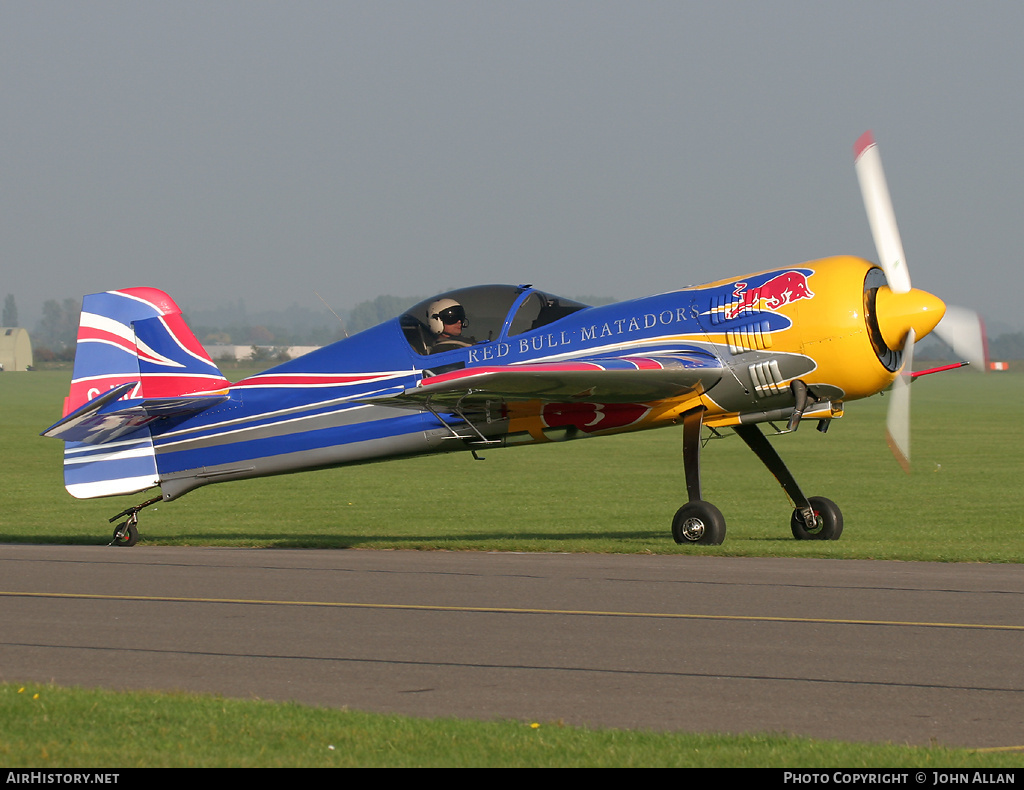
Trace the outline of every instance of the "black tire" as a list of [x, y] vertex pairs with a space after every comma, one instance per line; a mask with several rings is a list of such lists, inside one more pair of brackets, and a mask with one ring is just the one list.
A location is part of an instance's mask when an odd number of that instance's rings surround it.
[[717, 545], [724, 542], [726, 531], [726, 523], [724, 517], [718, 508], [707, 502], [697, 500], [690, 502], [678, 510], [673, 519], [672, 534], [677, 544]]
[[794, 537], [799, 540], [837, 540], [841, 536], [844, 526], [842, 513], [835, 503], [825, 497], [810, 497], [808, 501], [813, 509], [817, 522], [817, 526], [809, 530], [800, 515], [799, 511], [794, 510], [791, 520], [791, 527]]
[[126, 521], [118, 525], [114, 530], [112, 543], [116, 546], [121, 547], [130, 547], [136, 545], [139, 537], [137, 525]]

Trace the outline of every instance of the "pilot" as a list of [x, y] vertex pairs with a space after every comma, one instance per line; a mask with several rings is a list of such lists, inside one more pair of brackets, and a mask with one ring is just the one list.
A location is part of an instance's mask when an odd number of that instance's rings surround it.
[[463, 335], [463, 328], [467, 325], [465, 309], [455, 299], [445, 298], [432, 302], [427, 309], [427, 316], [429, 329], [435, 336], [429, 348], [431, 354], [443, 352], [470, 346], [476, 343], [475, 338]]

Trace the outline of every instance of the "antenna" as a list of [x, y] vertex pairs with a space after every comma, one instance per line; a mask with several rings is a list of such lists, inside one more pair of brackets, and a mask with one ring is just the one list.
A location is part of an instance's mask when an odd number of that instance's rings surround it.
[[342, 327], [344, 334], [346, 338], [349, 336], [342, 320], [329, 304], [323, 298], [318, 292], [314, 290], [314, 294], [321, 300], [330, 311], [338, 320]]

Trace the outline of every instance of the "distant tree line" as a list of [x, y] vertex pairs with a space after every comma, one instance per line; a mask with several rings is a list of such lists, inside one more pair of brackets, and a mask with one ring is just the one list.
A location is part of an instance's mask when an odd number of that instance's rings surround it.
[[377, 325], [385, 321], [400, 315], [415, 304], [427, 297], [399, 297], [388, 295], [381, 295], [370, 301], [365, 301], [357, 305], [349, 312], [346, 326], [349, 334], [354, 334]]
[[[988, 337], [988, 354], [990, 360], [997, 361], [1024, 360], [1024, 331], [1015, 333], [1005, 333], [995, 337]], [[952, 362], [959, 361], [953, 351], [941, 341], [929, 336], [921, 341], [915, 348], [914, 355], [916, 359]]]
[[[80, 315], [80, 301], [68, 297], [61, 302], [54, 299], [47, 300], [42, 306], [42, 316], [34, 330], [30, 332], [35, 363], [73, 360]], [[13, 294], [8, 294], [4, 301], [3, 326], [17, 326], [18, 311]]]
[[190, 324], [186, 315], [186, 321], [202, 344], [208, 345], [303, 346], [321, 346], [334, 342], [344, 336], [344, 332], [335, 325], [303, 330], [272, 324], [235, 324], [223, 326], [204, 324]]
[[2, 314], [2, 320], [0, 320], [0, 326], [7, 327], [16, 327], [20, 326], [18, 322], [18, 313], [15, 299], [13, 294], [7, 294], [4, 303]]
[[989, 340], [989, 357], [994, 360], [1019, 360], [1024, 359], [1024, 332], [1018, 332], [1016, 333], [1004, 334]]

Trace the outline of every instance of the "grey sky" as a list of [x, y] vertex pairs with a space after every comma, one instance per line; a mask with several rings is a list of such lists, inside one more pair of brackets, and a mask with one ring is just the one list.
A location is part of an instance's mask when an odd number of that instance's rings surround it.
[[1024, 4], [1013, 2], [694, 2], [452, 1], [396, 2], [42, 2], [0, 0], [0, 99], [3, 105], [0, 294], [15, 293], [22, 316], [35, 316], [43, 300], [133, 285], [152, 285], [170, 292], [186, 312], [241, 298], [253, 309], [297, 303], [318, 310], [317, 291], [338, 310], [384, 293], [408, 296], [484, 282], [530, 282], [555, 293], [632, 297], [842, 252], [875, 257], [853, 169], [852, 144], [863, 130], [873, 129], [879, 143], [915, 285], [979, 310], [996, 327], [1024, 328], [1018, 306], [1024, 293], [1022, 170]]

